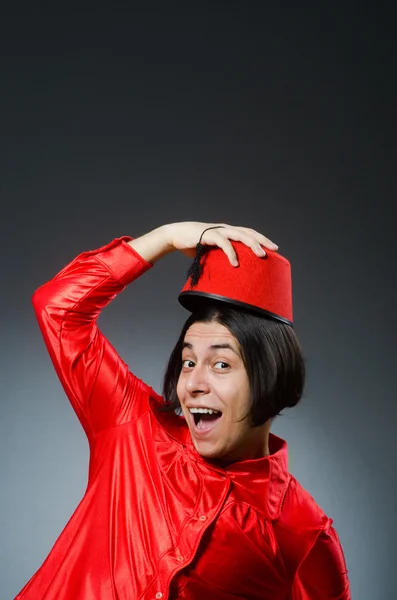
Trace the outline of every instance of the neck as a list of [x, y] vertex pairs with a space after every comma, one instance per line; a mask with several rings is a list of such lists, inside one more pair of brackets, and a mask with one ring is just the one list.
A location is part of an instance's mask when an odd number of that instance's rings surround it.
[[270, 455], [269, 442], [269, 438], [271, 423], [270, 419], [262, 425], [257, 428], [257, 435], [254, 440], [254, 443], [252, 447], [252, 453], [250, 458], [262, 458], [266, 456]]
[[263, 458], [270, 455], [269, 442], [269, 437], [271, 424], [271, 420], [269, 420], [255, 429], [255, 435], [253, 436], [252, 443], [236, 456], [225, 456], [213, 460], [216, 464], [224, 468], [233, 463]]

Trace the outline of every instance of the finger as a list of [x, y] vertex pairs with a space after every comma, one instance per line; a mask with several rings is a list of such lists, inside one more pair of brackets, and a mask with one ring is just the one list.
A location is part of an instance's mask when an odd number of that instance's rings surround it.
[[[238, 261], [236, 253], [233, 246], [228, 238], [219, 233], [225, 231], [225, 229], [213, 229], [205, 233], [205, 241], [203, 236], [203, 242], [207, 245], [216, 245], [224, 251], [228, 258], [230, 262], [233, 266], [238, 266]], [[207, 233], [210, 234], [212, 235], [207, 235]]]
[[262, 245], [269, 249], [273, 250], [278, 249], [278, 245], [262, 234], [255, 230], [251, 228], [240, 227], [237, 229], [240, 229], [254, 236], [255, 239]]
[[263, 258], [266, 254], [260, 243], [252, 234], [245, 231], [240, 228], [233, 228], [229, 230], [223, 230], [223, 235], [235, 241], [239, 241], [250, 247], [253, 252], [259, 257]]

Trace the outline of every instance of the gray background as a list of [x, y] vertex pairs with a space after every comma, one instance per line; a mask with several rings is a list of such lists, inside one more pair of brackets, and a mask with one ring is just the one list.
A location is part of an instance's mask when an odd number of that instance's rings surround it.
[[[81, 251], [96, 248], [123, 234], [137, 236], [165, 222], [188, 220], [221, 221], [255, 227], [280, 245], [280, 251], [292, 261], [295, 326], [307, 357], [308, 379], [302, 403], [276, 421], [272, 430], [289, 441], [290, 469], [334, 521], [346, 556], [354, 599], [391, 600], [395, 597], [396, 474], [395, 447], [396, 405], [395, 226], [392, 214], [395, 202], [395, 47], [389, 10], [330, 3], [280, 3], [279, 9], [260, 2], [148, 3], [146, 9], [115, 2], [79, 9], [42, 3], [15, 4], [0, 18], [2, 52], [0, 110], [1, 144], [1, 353], [0, 442], [1, 446], [0, 563], [0, 600], [12, 599], [41, 564], [85, 491], [89, 447], [47, 356], [31, 306], [31, 294]], [[176, 253], [163, 259], [108, 307], [100, 318], [100, 326], [135, 372], [159, 391], [166, 361], [187, 314], [176, 302], [190, 262]]]

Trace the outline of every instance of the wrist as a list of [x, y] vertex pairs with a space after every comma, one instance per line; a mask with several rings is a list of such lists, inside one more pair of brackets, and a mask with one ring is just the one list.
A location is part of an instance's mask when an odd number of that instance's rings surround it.
[[171, 224], [166, 224], [159, 227], [152, 232], [156, 233], [161, 239], [165, 249], [168, 251], [173, 251], [176, 249], [174, 245], [174, 239], [175, 223], [169, 223]]
[[174, 246], [172, 244], [172, 235], [170, 227], [167, 225], [163, 225], [143, 235], [128, 242], [129, 245], [143, 258], [150, 263], [154, 263], [163, 256], [175, 250]]

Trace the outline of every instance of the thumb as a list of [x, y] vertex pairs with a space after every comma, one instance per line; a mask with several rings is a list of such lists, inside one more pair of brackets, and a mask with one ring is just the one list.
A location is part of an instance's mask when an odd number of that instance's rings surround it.
[[190, 258], [195, 258], [196, 254], [196, 248], [189, 248], [182, 250], [182, 253], [186, 256]]

